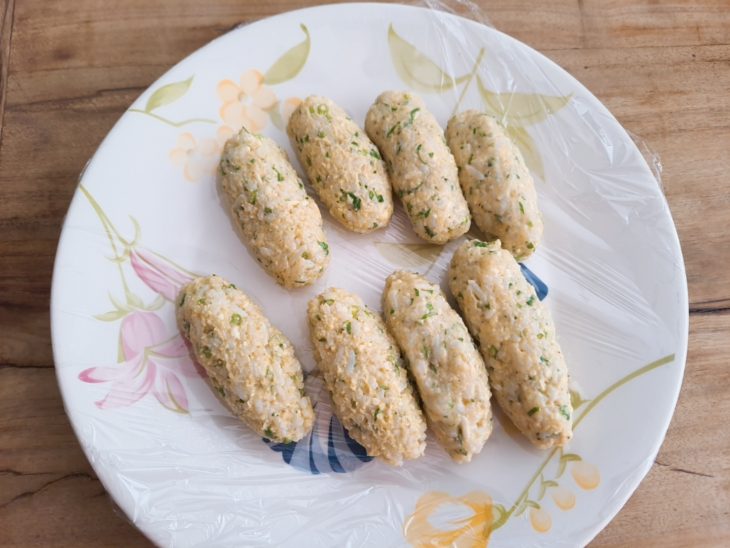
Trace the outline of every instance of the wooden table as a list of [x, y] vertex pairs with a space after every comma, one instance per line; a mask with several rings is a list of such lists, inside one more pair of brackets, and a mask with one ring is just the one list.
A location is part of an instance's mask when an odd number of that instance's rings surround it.
[[[4, 0], [0, 21], [2, 51], [0, 77], [0, 545], [142, 546], [149, 543], [114, 507], [82, 453], [65, 414], [55, 379], [49, 331], [49, 298], [52, 268], [60, 227], [82, 167], [119, 116], [148, 85], [178, 60], [236, 25], [315, 2], [215, 0], [128, 0], [114, 3], [97, 0]], [[630, 131], [644, 138], [662, 158], [664, 186], [682, 242], [689, 284], [691, 322], [689, 352], [683, 389], [667, 438], [649, 474], [623, 510], [592, 545], [691, 546], [730, 545], [730, 254], [727, 243], [730, 220], [730, 0], [673, 1], [583, 0], [483, 0], [493, 25], [547, 54], [590, 88]]]

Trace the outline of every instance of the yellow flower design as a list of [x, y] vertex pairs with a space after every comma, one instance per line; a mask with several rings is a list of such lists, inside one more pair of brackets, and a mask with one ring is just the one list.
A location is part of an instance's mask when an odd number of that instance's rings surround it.
[[577, 485], [585, 490], [594, 490], [600, 483], [600, 472], [596, 466], [587, 462], [582, 461], [573, 463], [572, 468], [572, 475]]
[[543, 508], [531, 508], [530, 513], [530, 521], [534, 530], [540, 533], [545, 533], [549, 531], [552, 525], [552, 520], [550, 514]]
[[[408, 542], [416, 548], [439, 547], [474, 548], [486, 548], [492, 529], [493, 520], [492, 499], [484, 492], [473, 492], [461, 497], [454, 497], [442, 492], [431, 492], [422, 496], [418, 501], [414, 512], [407, 519], [404, 526], [404, 533]], [[445, 530], [433, 524], [428, 518], [434, 518], [438, 510], [450, 506], [462, 506], [472, 514], [463, 518], [447, 520], [448, 526]]]
[[263, 83], [264, 77], [258, 70], [250, 69], [242, 75], [238, 83], [228, 80], [220, 81], [217, 87], [217, 92], [222, 104], [219, 113], [225, 124], [236, 131], [244, 125], [250, 132], [259, 133], [264, 129], [268, 121], [269, 116], [267, 110], [275, 106], [277, 102], [277, 98], [273, 91]]
[[223, 145], [228, 137], [232, 136], [232, 129], [223, 126], [218, 129], [215, 138], [196, 138], [191, 132], [185, 132], [179, 135], [176, 146], [169, 154], [170, 158], [175, 165], [182, 167], [185, 179], [192, 182], [200, 180], [204, 176], [214, 174]]
[[551, 489], [551, 497], [558, 508], [565, 511], [571, 510], [576, 505], [576, 497], [572, 490], [559, 486]]

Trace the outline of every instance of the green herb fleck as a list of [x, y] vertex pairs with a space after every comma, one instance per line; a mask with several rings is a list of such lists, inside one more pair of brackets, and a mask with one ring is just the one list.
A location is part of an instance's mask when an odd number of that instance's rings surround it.
[[349, 321], [348, 320], [345, 324], [345, 329], [348, 334], [351, 334], [352, 330], [351, 326], [351, 322]]
[[526, 302], [526, 303], [528, 306], [532, 306], [534, 304], [535, 300], [535, 296], [533, 294]]
[[210, 359], [212, 357], [212, 353], [210, 348], [208, 346], [204, 346], [201, 351], [201, 353], [206, 359]]
[[428, 236], [432, 238], [436, 236], [436, 234], [427, 226], [425, 226], [425, 232], [426, 232]]
[[179, 302], [179, 306], [183, 306], [186, 298], [186, 293], [183, 293]]
[[201, 298], [196, 302], [200, 305], [204, 305], [206, 304], [206, 300], [203, 298]]
[[409, 126], [413, 124], [416, 116], [417, 114], [420, 110], [420, 108], [415, 108], [409, 112], [409, 118], [405, 126]]
[[319, 138], [323, 138], [325, 137], [325, 133], [322, 131], [318, 131], [317, 136]]
[[538, 407], [534, 407], [528, 411], [528, 416], [531, 416], [538, 412], [539, 412], [540, 408]]
[[494, 345], [490, 345], [489, 349], [489, 353], [492, 358], [496, 358], [498, 353], [498, 349]]
[[325, 242], [319, 241], [318, 243], [320, 247], [324, 250], [326, 255], [330, 254], [329, 253], [329, 247], [327, 243]]
[[231, 317], [230, 322], [232, 325], [241, 325], [242, 319], [241, 315], [237, 313], [233, 313]]
[[428, 360], [430, 359], [431, 351], [431, 350], [428, 346], [424, 344], [422, 347], [422, 354], [425, 359]]
[[517, 203], [519, 204], [519, 208], [521, 212], [521, 214], [525, 214], [524, 206], [522, 202], [520, 201]]
[[309, 252], [306, 251], [301, 254], [302, 258], [306, 260], [310, 260], [311, 258], [311, 256]]
[[369, 151], [369, 155], [378, 160], [381, 160], [381, 157], [378, 151], [374, 149], [372, 149]]
[[351, 192], [347, 192], [346, 194], [351, 198], [352, 202], [353, 209], [358, 212], [361, 208], [362, 201], [361, 200], [358, 196]]
[[476, 247], [486, 248], [487, 246], [488, 245], [484, 242], [478, 241], [474, 241], [474, 244], [472, 244]]
[[276, 436], [270, 427], [267, 427], [264, 431], [264, 435], [270, 440], [274, 438]]
[[256, 190], [252, 190], [249, 197], [249, 202], [251, 205], [255, 205], [257, 200], [257, 192]]
[[374, 421], [377, 421], [377, 419], [381, 411], [380, 407], [377, 407], [374, 413], [373, 417]]
[[427, 311], [427, 313], [422, 316], [420, 320], [424, 320], [430, 317], [437, 315], [437, 313], [434, 309], [433, 305], [431, 303], [427, 303], [426, 305]]
[[273, 167], [273, 169], [275, 172], [277, 176], [277, 181], [281, 182], [282, 181], [284, 180], [284, 177], [282, 173], [275, 167]]
[[560, 414], [565, 417], [566, 420], [570, 420], [571, 417], [567, 405], [561, 405], [559, 409]]
[[267, 215], [272, 213], [274, 211], [271, 208], [267, 207], [264, 208], [264, 213]]

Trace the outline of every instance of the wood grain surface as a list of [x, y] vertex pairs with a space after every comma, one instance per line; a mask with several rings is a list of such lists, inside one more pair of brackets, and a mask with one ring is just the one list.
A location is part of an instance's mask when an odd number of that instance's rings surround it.
[[[144, 546], [149, 544], [112, 504], [80, 449], [64, 411], [54, 374], [49, 322], [50, 282], [59, 232], [80, 171], [118, 117], [146, 87], [178, 60], [236, 25], [316, 2], [215, 0], [121, 0], [115, 3], [98, 0], [5, 0], [0, 15], [0, 327], [0, 546]], [[590, 88], [631, 132], [644, 138], [662, 158], [664, 187], [681, 239], [688, 275], [691, 319], [689, 353], [683, 389], [666, 439], [651, 471], [622, 511], [593, 542], [592, 546], [730, 546], [730, 249], [727, 244], [730, 204], [730, 0], [612, 0], [491, 0], [480, 2], [494, 25], [548, 55]]]

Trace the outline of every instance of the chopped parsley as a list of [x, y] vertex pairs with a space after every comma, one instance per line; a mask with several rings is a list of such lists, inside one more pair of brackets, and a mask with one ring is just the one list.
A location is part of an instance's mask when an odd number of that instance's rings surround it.
[[427, 311], [427, 313], [422, 316], [420, 320], [424, 320], [430, 317], [437, 315], [437, 313], [434, 309], [433, 305], [431, 303], [427, 303], [426, 305]]
[[232, 325], [241, 325], [242, 319], [241, 315], [237, 313], [233, 313], [231, 317], [230, 322]]
[[538, 407], [534, 407], [527, 412], [528, 416], [531, 416], [538, 412], [539, 412], [540, 408]]
[[330, 254], [329, 253], [329, 247], [327, 243], [325, 242], [319, 241], [318, 243], [320, 247], [324, 250], [326, 255]]
[[566, 420], [570, 420], [571, 417], [567, 405], [561, 405], [559, 409], [560, 414], [565, 417]]
[[408, 121], [406, 122], [406, 126], [409, 126], [413, 124], [415, 120], [415, 118], [417, 114], [420, 110], [420, 108], [414, 108], [414, 109], [410, 111]]

